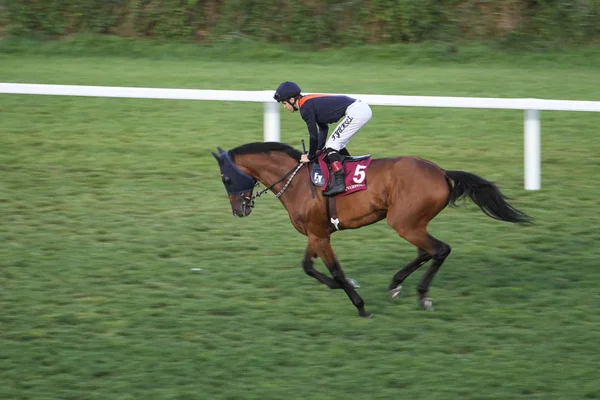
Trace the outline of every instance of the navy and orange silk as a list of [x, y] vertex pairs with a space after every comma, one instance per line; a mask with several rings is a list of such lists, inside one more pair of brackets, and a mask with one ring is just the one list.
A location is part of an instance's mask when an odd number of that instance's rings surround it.
[[308, 157], [313, 159], [317, 150], [322, 149], [326, 142], [328, 130], [328, 124], [339, 121], [345, 114], [346, 109], [357, 100], [347, 96], [339, 95], [313, 94], [304, 96], [298, 100], [301, 115], [307, 125], [310, 137], [310, 144]]

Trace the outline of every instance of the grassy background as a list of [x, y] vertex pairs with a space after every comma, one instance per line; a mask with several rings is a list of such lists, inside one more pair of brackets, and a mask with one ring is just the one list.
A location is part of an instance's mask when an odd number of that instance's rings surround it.
[[[523, 191], [523, 113], [519, 111], [374, 107], [374, 118], [352, 141], [350, 151], [381, 156], [411, 154], [429, 159], [448, 169], [464, 169], [492, 180], [538, 223], [528, 228], [490, 220], [473, 205], [443, 212], [431, 225], [431, 233], [452, 245], [453, 252], [432, 284], [436, 312], [419, 311], [414, 289], [423, 270], [406, 280], [406, 292], [398, 303], [388, 302], [385, 289], [393, 274], [414, 257], [415, 250], [383, 223], [334, 235], [333, 245], [347, 274], [362, 283], [360, 291], [375, 319], [361, 320], [343, 292], [330, 291], [302, 273], [300, 263], [307, 240], [293, 229], [284, 209], [272, 195], [260, 199], [251, 218], [233, 219], [211, 151], [263, 139], [261, 104], [0, 95], [0, 393], [5, 399], [361, 399], [386, 399], [399, 396], [415, 399], [565, 399], [600, 398], [597, 376], [600, 316], [598, 227], [599, 115], [592, 113], [542, 112], [542, 192]], [[431, 56], [432, 47], [378, 47], [323, 52], [305, 56], [265, 47], [246, 59], [243, 53], [231, 53], [232, 47], [198, 49], [184, 46], [144, 52], [69, 49], [69, 43], [23, 46], [4, 42], [0, 47], [0, 81], [69, 84], [257, 90], [274, 88], [285, 79], [297, 80], [306, 91], [330, 92], [598, 100], [600, 54], [592, 49], [559, 54], [502, 54], [476, 48], [461, 49], [459, 59]], [[307, 134], [300, 116], [282, 113], [282, 140], [297, 147]]]

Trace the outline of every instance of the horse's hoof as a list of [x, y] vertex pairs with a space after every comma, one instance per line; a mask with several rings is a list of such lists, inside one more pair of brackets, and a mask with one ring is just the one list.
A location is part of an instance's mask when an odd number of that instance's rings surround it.
[[347, 277], [346, 280], [353, 288], [360, 288], [360, 287], [359, 283], [355, 280], [351, 278]]
[[424, 297], [420, 299], [420, 306], [426, 311], [434, 311], [433, 300], [429, 297]]
[[363, 314], [359, 316], [366, 319], [370, 319], [373, 318], [374, 315], [371, 313], [366, 313], [366, 312]]
[[394, 300], [398, 299], [401, 293], [402, 289], [402, 285], [398, 285], [397, 287], [393, 289], [388, 292], [391, 300], [393, 301]]

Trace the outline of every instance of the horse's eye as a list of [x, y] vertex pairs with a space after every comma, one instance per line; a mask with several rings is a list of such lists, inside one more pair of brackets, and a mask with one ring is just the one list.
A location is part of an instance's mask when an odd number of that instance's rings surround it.
[[222, 182], [225, 184], [229, 184], [231, 183], [231, 179], [228, 177], [223, 175], [222, 178]]

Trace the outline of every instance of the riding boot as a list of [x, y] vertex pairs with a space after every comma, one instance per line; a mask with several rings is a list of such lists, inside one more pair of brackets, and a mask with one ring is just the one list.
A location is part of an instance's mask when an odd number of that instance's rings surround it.
[[340, 150], [339, 149], [339, 154], [345, 157], [349, 157], [351, 156], [347, 149], [347, 147], [346, 149], [345, 147]]
[[345, 192], [345, 177], [340, 155], [336, 150], [332, 150], [326, 155], [329, 160], [333, 174], [330, 178], [329, 183], [329, 188], [323, 192], [323, 195], [328, 196], [332, 196], [341, 193]]

